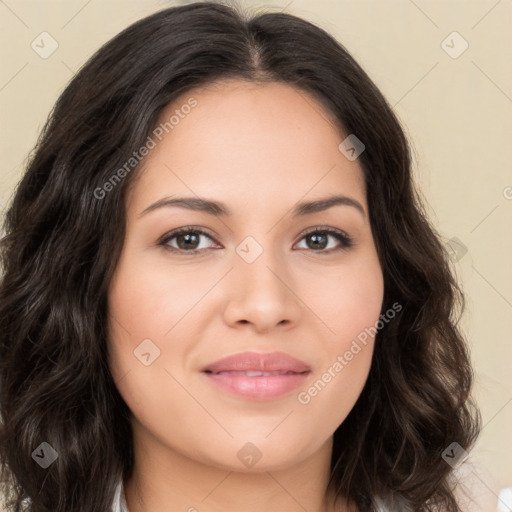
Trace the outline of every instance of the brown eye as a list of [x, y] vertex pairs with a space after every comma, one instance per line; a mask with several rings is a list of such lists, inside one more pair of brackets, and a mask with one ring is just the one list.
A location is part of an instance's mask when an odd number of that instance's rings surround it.
[[205, 247], [200, 247], [200, 246], [204, 239], [214, 240], [204, 231], [188, 228], [183, 228], [174, 231], [166, 235], [158, 244], [171, 251], [188, 252], [198, 252], [209, 247], [207, 243]]
[[[347, 235], [341, 231], [336, 230], [332, 228], [321, 228], [323, 229], [316, 228], [316, 229], [305, 234], [300, 241], [306, 240], [306, 247], [301, 247], [301, 249], [310, 249], [316, 252], [321, 252], [326, 251], [328, 252], [347, 249], [354, 245], [352, 239]], [[338, 240], [337, 241], [339, 245], [336, 248], [336, 242], [330, 242], [330, 239]]]

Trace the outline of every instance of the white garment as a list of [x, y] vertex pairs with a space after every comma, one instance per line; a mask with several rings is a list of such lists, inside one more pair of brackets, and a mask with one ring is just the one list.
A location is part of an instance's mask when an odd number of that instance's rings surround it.
[[112, 512], [129, 512], [127, 506], [124, 490], [123, 480], [121, 478], [118, 483], [114, 497], [112, 508]]

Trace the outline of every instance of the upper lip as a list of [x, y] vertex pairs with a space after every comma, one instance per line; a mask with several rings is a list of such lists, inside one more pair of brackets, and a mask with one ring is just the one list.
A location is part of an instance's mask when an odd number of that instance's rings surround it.
[[201, 371], [206, 372], [215, 373], [231, 371], [249, 371], [295, 373], [303, 373], [311, 370], [310, 366], [302, 361], [282, 352], [263, 353], [249, 352], [244, 352], [223, 358], [205, 366]]

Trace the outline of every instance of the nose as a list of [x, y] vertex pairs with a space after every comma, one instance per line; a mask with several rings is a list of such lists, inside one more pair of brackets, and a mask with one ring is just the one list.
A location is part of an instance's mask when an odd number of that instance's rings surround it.
[[235, 255], [234, 267], [224, 284], [227, 288], [227, 301], [224, 311], [225, 322], [232, 327], [240, 327], [248, 324], [255, 332], [264, 333], [276, 328], [287, 330], [296, 326], [303, 313], [303, 307], [296, 290], [297, 284], [293, 282], [292, 274], [284, 262], [273, 257], [270, 250], [265, 250], [254, 262], [250, 263]]

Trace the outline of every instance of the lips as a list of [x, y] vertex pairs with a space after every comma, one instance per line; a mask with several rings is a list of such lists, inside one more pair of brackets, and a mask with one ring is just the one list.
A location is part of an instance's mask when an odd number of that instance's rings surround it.
[[253, 352], [246, 352], [224, 358], [206, 366], [202, 371], [211, 373], [242, 372], [253, 372], [281, 374], [292, 373], [302, 373], [312, 370], [306, 363], [295, 358], [287, 354], [280, 352], [261, 354]]
[[289, 392], [302, 384], [311, 371], [311, 367], [304, 362], [282, 352], [276, 352], [265, 354], [261, 354], [253, 352], [245, 352], [224, 358], [206, 366], [201, 370], [215, 386], [231, 394], [245, 399], [262, 400], [267, 400], [279, 397]]

